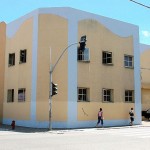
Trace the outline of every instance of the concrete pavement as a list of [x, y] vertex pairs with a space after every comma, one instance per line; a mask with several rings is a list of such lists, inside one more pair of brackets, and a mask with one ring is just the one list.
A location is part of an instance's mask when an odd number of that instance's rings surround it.
[[[39, 132], [49, 132], [47, 131], [51, 132], [46, 128], [44, 129], [38, 128], [32, 128], [24, 127], [16, 126], [15, 130], [12, 130], [11, 126], [10, 125], [6, 125], [0, 124], [0, 131], [11, 131], [9, 130], [16, 132], [30, 133]], [[142, 121], [142, 124], [141, 125], [125, 126], [109, 127], [97, 128], [100, 129], [104, 129], [102, 130], [106, 129], [110, 129], [115, 128], [115, 129], [120, 128], [125, 128], [132, 127], [130, 128], [145, 127], [150, 127], [150, 121]], [[53, 132], [58, 131], [65, 131], [65, 130], [67, 131], [72, 130], [77, 131], [81, 130], [79, 131], [84, 130], [88, 128], [83, 128], [81, 129], [61, 129], [63, 130], [59, 129], [54, 129], [52, 130]]]

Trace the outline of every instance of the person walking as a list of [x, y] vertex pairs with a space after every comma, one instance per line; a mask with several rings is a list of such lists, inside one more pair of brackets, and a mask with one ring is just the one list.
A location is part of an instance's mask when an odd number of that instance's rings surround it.
[[134, 117], [134, 111], [132, 107], [130, 111], [129, 110], [130, 120], [130, 125], [132, 126], [133, 125]]
[[98, 113], [98, 121], [96, 125], [97, 128], [98, 126], [101, 121], [101, 125], [103, 128], [103, 112], [101, 107]]

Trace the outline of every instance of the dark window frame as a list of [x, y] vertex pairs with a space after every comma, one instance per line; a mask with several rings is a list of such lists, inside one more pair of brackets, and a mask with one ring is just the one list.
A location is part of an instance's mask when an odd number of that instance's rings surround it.
[[132, 55], [126, 55], [125, 53], [124, 58], [124, 67], [129, 68], [133, 68], [133, 60], [134, 62], [133, 58], [134, 59]]
[[7, 92], [7, 103], [15, 102], [14, 101], [14, 89], [8, 89]]
[[15, 53], [9, 53], [8, 64], [8, 66], [14, 66], [15, 64]]
[[88, 88], [83, 88], [79, 87], [78, 90], [78, 101], [84, 102], [88, 102]]
[[103, 102], [113, 102], [113, 89], [109, 89], [103, 88], [102, 91], [102, 98]]
[[24, 50], [20, 50], [20, 59], [19, 63], [22, 64], [22, 63], [26, 63], [27, 55], [27, 50], [25, 48]]
[[125, 90], [125, 102], [129, 103], [133, 103], [134, 101], [134, 90]]
[[85, 48], [84, 50], [78, 49], [77, 52], [77, 59], [78, 61], [89, 62], [90, 60], [90, 52], [89, 48]]
[[25, 102], [26, 100], [26, 89], [24, 88], [19, 88], [18, 91], [18, 102]]
[[102, 63], [108, 65], [106, 64], [110, 65], [108, 64], [113, 64], [113, 63], [112, 60], [113, 62], [112, 58], [113, 60], [112, 52], [106, 51], [102, 51]]

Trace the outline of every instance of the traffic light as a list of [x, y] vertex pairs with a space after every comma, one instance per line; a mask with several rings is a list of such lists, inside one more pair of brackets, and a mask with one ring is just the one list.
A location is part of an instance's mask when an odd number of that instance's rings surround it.
[[79, 44], [80, 44], [79, 49], [80, 50], [84, 51], [86, 44], [86, 35], [85, 35], [81, 37]]
[[58, 94], [57, 93], [58, 87], [57, 89], [57, 84], [54, 84], [52, 81], [51, 87], [52, 91], [51, 92], [51, 96]]

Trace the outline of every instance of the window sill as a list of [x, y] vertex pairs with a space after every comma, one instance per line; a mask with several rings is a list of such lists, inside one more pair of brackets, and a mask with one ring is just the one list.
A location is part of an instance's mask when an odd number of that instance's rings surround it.
[[78, 62], [89, 63], [91, 61], [89, 60], [78, 60]]
[[27, 62], [24, 62], [20, 61], [19, 64], [23, 64]]
[[113, 66], [113, 63], [105, 63], [107, 64], [103, 63], [101, 64], [108, 66]]
[[76, 102], [91, 102], [89, 100], [83, 101], [84, 100], [79, 100]]
[[16, 65], [10, 64], [9, 63], [8, 67], [11, 67]]
[[124, 66], [125, 68], [130, 69], [134, 69], [134, 67], [126, 66]]
[[21, 103], [25, 102], [25, 100], [18, 100], [19, 103]]
[[102, 103], [114, 103], [114, 101], [102, 101]]
[[125, 101], [125, 103], [136, 103], [133, 101]]

